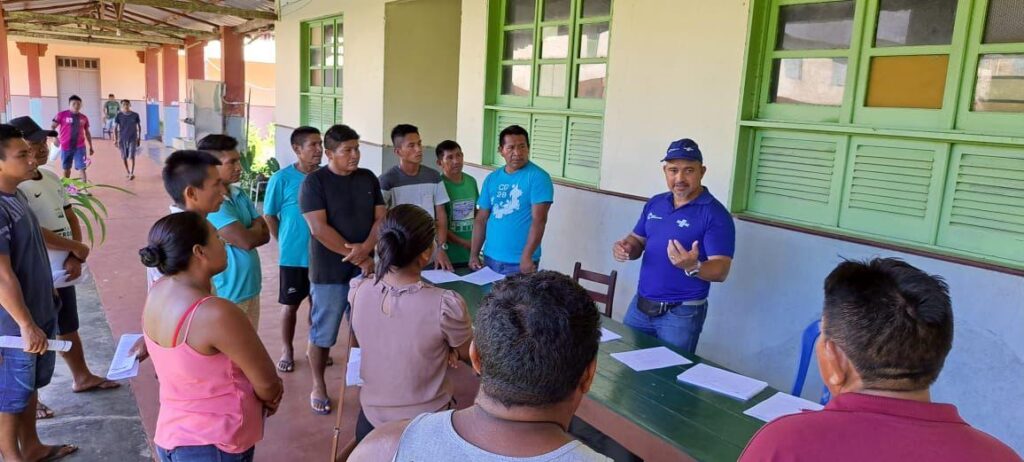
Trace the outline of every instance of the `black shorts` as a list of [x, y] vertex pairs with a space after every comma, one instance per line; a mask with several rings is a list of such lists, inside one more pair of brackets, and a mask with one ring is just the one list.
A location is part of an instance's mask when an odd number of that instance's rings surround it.
[[64, 335], [74, 333], [78, 331], [80, 326], [78, 311], [76, 290], [74, 286], [57, 289], [60, 306], [57, 315], [58, 335]]
[[280, 285], [278, 302], [283, 305], [294, 306], [300, 305], [310, 294], [310, 287], [309, 272], [308, 268], [302, 267], [298, 267], [280, 266], [279, 281]]

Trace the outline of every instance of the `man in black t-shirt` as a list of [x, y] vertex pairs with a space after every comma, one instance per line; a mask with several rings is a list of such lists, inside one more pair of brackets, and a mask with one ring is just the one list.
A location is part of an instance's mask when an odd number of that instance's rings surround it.
[[329, 161], [327, 166], [307, 175], [302, 184], [299, 199], [301, 211], [310, 228], [312, 238], [309, 243], [311, 292], [312, 304], [308, 352], [313, 376], [313, 390], [310, 397], [312, 410], [319, 415], [330, 414], [331, 406], [324, 379], [328, 349], [336, 343], [341, 320], [348, 308], [349, 281], [361, 272], [368, 275], [373, 272], [373, 259], [369, 256], [376, 242], [376, 227], [387, 211], [377, 177], [370, 170], [359, 168], [359, 135], [346, 125], [334, 125], [324, 135], [324, 149]]

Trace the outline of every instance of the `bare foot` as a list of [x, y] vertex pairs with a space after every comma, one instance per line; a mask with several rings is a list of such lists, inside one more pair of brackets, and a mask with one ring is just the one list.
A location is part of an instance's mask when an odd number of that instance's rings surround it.
[[116, 382], [110, 381], [95, 375], [90, 375], [87, 379], [81, 382], [75, 382], [72, 388], [75, 393], [89, 392], [92, 391], [114, 389], [121, 386]]

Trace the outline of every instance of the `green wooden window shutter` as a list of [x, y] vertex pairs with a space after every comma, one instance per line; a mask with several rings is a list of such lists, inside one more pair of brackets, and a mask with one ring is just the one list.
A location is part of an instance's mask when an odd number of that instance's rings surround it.
[[1004, 147], [969, 145], [954, 145], [946, 189], [952, 192], [943, 209], [938, 238], [939, 245], [960, 250], [979, 253], [1000, 259], [1018, 262], [1024, 261], [1024, 149]]
[[334, 98], [334, 105], [333, 124], [341, 124], [343, 120], [342, 114], [343, 112], [343, 106], [341, 98]]
[[948, 145], [942, 143], [861, 137], [853, 137], [850, 142], [849, 165], [846, 169], [844, 195], [839, 224], [840, 228], [880, 235], [897, 239], [929, 244], [934, 242], [942, 198], [948, 153]]
[[307, 125], [321, 129], [323, 129], [324, 122], [323, 117], [322, 102], [322, 98], [317, 96], [306, 96], [307, 104], [307, 109], [306, 113], [307, 119]]
[[563, 156], [565, 145], [566, 117], [562, 116], [534, 115], [532, 119], [532, 124], [530, 144], [530, 160], [553, 176], [563, 176]]
[[592, 184], [597, 184], [600, 177], [600, 169], [603, 133], [603, 120], [598, 118], [569, 117], [567, 152], [565, 167], [565, 178]]
[[843, 167], [845, 158], [846, 137], [773, 130], [767, 130], [756, 133], [752, 170], [752, 186], [749, 199], [749, 211], [823, 225], [837, 225]]

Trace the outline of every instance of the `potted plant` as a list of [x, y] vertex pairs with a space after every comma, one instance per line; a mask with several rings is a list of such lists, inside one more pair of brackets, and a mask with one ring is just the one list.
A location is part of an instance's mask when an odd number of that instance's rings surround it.
[[107, 209], [100, 199], [93, 195], [89, 190], [96, 189], [109, 189], [119, 191], [131, 195], [136, 195], [132, 192], [116, 186], [105, 184], [93, 184], [79, 179], [63, 178], [62, 183], [68, 193], [73, 212], [80, 219], [86, 230], [86, 235], [89, 239], [90, 247], [96, 246], [96, 232], [98, 227], [99, 235], [99, 245], [104, 242], [106, 235], [106, 226], [105, 221], [108, 217]]

